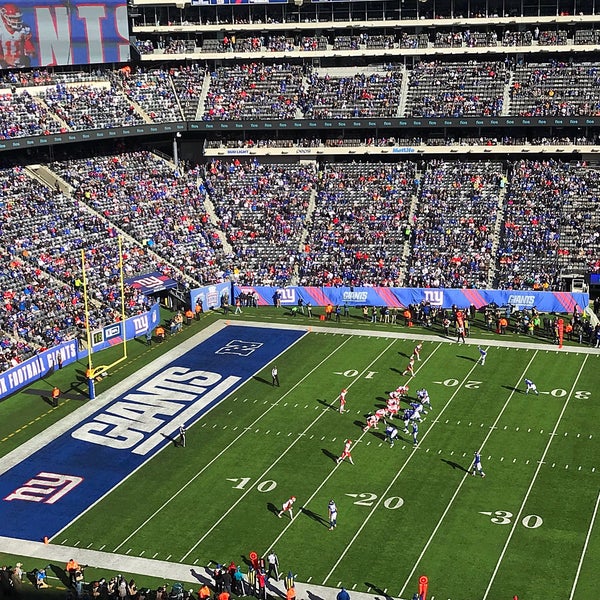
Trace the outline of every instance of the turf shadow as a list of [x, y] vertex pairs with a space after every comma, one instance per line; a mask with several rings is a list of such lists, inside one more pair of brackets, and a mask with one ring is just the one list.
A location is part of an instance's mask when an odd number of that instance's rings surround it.
[[[382, 596], [387, 600], [391, 600], [391, 596], [390, 596], [383, 590], [377, 586], [371, 583], [365, 581], [365, 585], [371, 588], [371, 589], [374, 593]], [[375, 600], [380, 600], [376, 598]]]
[[271, 584], [269, 580], [267, 580], [265, 586], [271, 594], [270, 598], [271, 597], [276, 596], [274, 597], [286, 598], [286, 594], [280, 590], [275, 586]]
[[160, 434], [166, 439], [167, 439], [174, 444], [172, 445], [175, 447], [183, 446], [182, 445], [179, 440], [179, 435], [173, 436], [168, 435], [164, 433]]
[[272, 502], [268, 502], [267, 505], [267, 507], [268, 511], [276, 515], [277, 516], [279, 512], [279, 510]]
[[253, 376], [252, 379], [261, 383], [268, 384], [266, 385], [272, 386], [272, 381], [269, 381], [259, 376]]
[[301, 507], [301, 511], [316, 522], [325, 526], [329, 526], [329, 521], [323, 517], [305, 507]]
[[402, 375], [403, 372], [404, 371], [394, 367], [390, 367], [390, 371], [394, 372], [400, 375]]
[[354, 425], [361, 428], [361, 429], [365, 427], [365, 421], [363, 420], [364, 421], [355, 420], [354, 423]]
[[457, 357], [458, 358], [466, 360], [473, 362], [477, 362], [477, 359], [470, 356], [462, 355], [456, 355]]
[[335, 462], [337, 462], [337, 460], [338, 456], [334, 455], [333, 453], [326, 449], [322, 448], [321, 451], [329, 458]]
[[199, 582], [203, 584], [210, 585], [208, 586], [213, 585], [213, 581], [212, 580], [201, 573], [197, 571], [193, 568], [190, 569], [190, 574]]
[[53, 564], [49, 564], [46, 570], [50, 570], [61, 582], [65, 586], [70, 589], [71, 588], [71, 584], [69, 576], [65, 570], [60, 566]]
[[335, 406], [325, 400], [317, 398], [317, 402], [321, 404], [325, 407], [333, 410], [337, 410]]
[[509, 391], [518, 393], [523, 394], [525, 393], [525, 391], [513, 386], [503, 385], [502, 387], [505, 389], [509, 390]]
[[378, 431], [372, 431], [372, 435], [377, 438], [382, 439], [380, 440], [385, 441], [385, 434]]
[[468, 473], [470, 471], [458, 463], [455, 462], [450, 460], [445, 459], [441, 459], [441, 461], [447, 464], [454, 469], [457, 469], [464, 472]]

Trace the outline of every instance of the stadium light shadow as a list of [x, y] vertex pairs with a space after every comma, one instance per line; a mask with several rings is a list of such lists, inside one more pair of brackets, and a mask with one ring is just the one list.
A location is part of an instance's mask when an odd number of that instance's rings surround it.
[[253, 376], [253, 378], [252, 379], [261, 383], [268, 384], [266, 385], [272, 386], [272, 382], [267, 380], [262, 377], [257, 376]]
[[456, 462], [445, 459], [441, 459], [441, 461], [447, 464], [453, 468], [453, 469], [457, 469], [464, 472], [468, 473], [469, 471], [468, 469]]
[[278, 515], [279, 511], [279, 510], [272, 502], [268, 502], [267, 504], [267, 508], [269, 512], [273, 513], [274, 515]]

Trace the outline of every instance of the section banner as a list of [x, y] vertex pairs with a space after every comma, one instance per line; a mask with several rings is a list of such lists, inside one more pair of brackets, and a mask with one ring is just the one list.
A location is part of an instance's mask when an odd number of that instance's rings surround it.
[[336, 305], [405, 307], [423, 302], [438, 308], [450, 308], [454, 306], [465, 309], [472, 304], [478, 309], [490, 304], [501, 306], [511, 306], [518, 309], [530, 309], [535, 307], [539, 312], [571, 313], [576, 309], [581, 313], [589, 303], [589, 294], [585, 293], [518, 290], [499, 290], [436, 288], [343, 287], [301, 287], [291, 286], [282, 288], [265, 286], [242, 286], [234, 285], [234, 295], [253, 293], [257, 296], [259, 305], [276, 305], [278, 300], [283, 307], [297, 305], [300, 298], [304, 304], [310, 303], [314, 306]]

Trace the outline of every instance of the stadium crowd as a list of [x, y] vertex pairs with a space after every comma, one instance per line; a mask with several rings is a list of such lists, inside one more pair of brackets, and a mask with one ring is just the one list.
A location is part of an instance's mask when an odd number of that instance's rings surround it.
[[[157, 271], [177, 281], [185, 289], [230, 280], [247, 285], [474, 287], [550, 290], [561, 290], [560, 272], [598, 272], [600, 268], [600, 230], [596, 217], [600, 195], [600, 171], [581, 162], [523, 159], [513, 163], [441, 160], [387, 163], [350, 163], [262, 164], [257, 160], [213, 160], [204, 167], [181, 169], [149, 151], [141, 151], [48, 163], [58, 185], [52, 190], [35, 179], [27, 168], [17, 165], [0, 170], [0, 191], [4, 208], [0, 228], [4, 240], [0, 257], [0, 276], [5, 281], [0, 318], [2, 357], [0, 367], [6, 368], [37, 351], [81, 335], [84, 321], [80, 255], [83, 250], [91, 299], [91, 323], [94, 327], [120, 318], [120, 307], [117, 235], [123, 235], [123, 266], [125, 277]], [[128, 287], [126, 308], [128, 315], [147, 309], [148, 298]]]
[[28, 72], [9, 72], [3, 76], [7, 87], [0, 94], [0, 140], [153, 123], [166, 123], [193, 120], [404, 117], [593, 116], [600, 115], [600, 64], [592, 62], [577, 64], [552, 60], [543, 63], [506, 60], [502, 62], [475, 61], [443, 62], [439, 60], [418, 63], [409, 68], [387, 65], [357, 69], [329, 68], [257, 62], [222, 65], [211, 71], [197, 65], [109, 70], [58, 72], [35, 70]]

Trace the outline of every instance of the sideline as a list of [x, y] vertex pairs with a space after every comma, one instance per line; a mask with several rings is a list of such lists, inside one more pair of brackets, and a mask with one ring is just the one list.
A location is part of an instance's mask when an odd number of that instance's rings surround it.
[[[14, 554], [35, 558], [43, 562], [53, 561], [66, 564], [75, 555], [79, 563], [89, 565], [99, 569], [106, 569], [110, 574], [123, 572], [163, 579], [167, 582], [183, 582], [196, 592], [198, 587], [205, 582], [212, 583], [213, 579], [207, 567], [197, 567], [169, 562], [71, 547], [0, 537], [0, 548]], [[295, 582], [295, 589], [298, 600], [335, 600], [339, 589], [299, 582]], [[352, 600], [391, 600], [387, 593], [377, 595], [348, 590]], [[270, 595], [283, 600], [286, 596], [284, 583], [270, 581], [266, 589]]]

